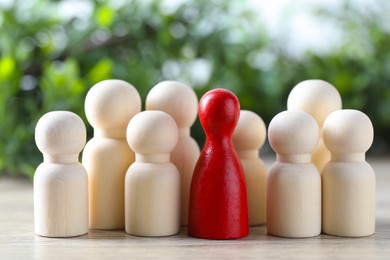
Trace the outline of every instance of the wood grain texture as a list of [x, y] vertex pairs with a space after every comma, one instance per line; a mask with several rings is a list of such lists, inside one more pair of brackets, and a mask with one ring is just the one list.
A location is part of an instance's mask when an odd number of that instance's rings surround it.
[[[388, 171], [390, 167], [390, 160], [368, 158], [368, 162], [372, 165], [376, 173], [377, 180], [376, 219], [376, 233], [372, 236], [360, 238], [341, 238], [323, 235], [314, 238], [302, 239], [291, 239], [274, 237], [266, 234], [265, 226], [251, 227], [248, 237], [237, 240], [215, 241], [192, 238], [187, 236], [187, 230], [183, 228], [178, 235], [162, 238], [146, 238], [130, 236], [123, 231], [106, 231], [90, 230], [89, 234], [80, 237], [61, 239], [45, 238], [34, 235], [33, 228], [33, 199], [32, 182], [21, 179], [0, 177], [0, 259], [126, 259], [145, 257], [186, 259], [193, 258], [222, 258], [237, 259], [284, 258], [288, 259], [317, 258], [330, 259], [334, 258], [367, 259], [386, 259], [390, 254], [390, 175]], [[265, 161], [268, 167], [273, 163], [274, 158], [269, 158]]]

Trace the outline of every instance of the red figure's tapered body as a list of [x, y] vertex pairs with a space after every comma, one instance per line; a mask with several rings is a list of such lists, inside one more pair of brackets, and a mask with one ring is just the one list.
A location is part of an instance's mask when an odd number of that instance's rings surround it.
[[239, 102], [237, 98], [232, 92], [222, 89], [215, 89], [206, 93], [201, 99], [199, 105], [199, 113], [200, 121], [206, 133], [206, 142], [202, 152], [195, 168], [192, 180], [190, 194], [188, 229], [189, 235], [196, 237], [210, 239], [229, 239], [245, 237], [248, 233], [248, 213], [247, 194], [244, 173], [238, 157], [234, 149], [232, 141], [232, 135], [239, 118], [240, 108]]

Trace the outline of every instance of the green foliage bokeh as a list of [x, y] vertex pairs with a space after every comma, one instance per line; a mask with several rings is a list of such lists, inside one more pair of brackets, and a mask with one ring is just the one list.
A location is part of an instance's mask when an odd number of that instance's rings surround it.
[[[390, 10], [385, 2], [382, 10], [363, 11], [352, 8], [346, 0], [342, 9], [334, 13], [319, 9], [307, 10], [318, 16], [324, 17], [344, 30], [344, 38], [339, 47], [328, 53], [319, 54], [309, 51], [299, 58], [286, 51], [284, 39], [272, 39], [263, 24], [258, 22], [258, 14], [242, 1], [190, 1], [181, 3], [177, 8], [169, 8], [166, 1], [110, 1], [104, 2], [95, 0], [75, 1], [51, 1], [47, 0], [19, 1], [0, 7], [0, 146], [0, 174], [26, 174], [32, 176], [42, 157], [34, 143], [34, 128], [37, 121], [44, 113], [54, 110], [70, 110], [80, 115], [87, 124], [89, 136], [93, 133], [85, 118], [83, 109], [85, 96], [91, 86], [104, 79], [115, 78], [126, 80], [136, 87], [144, 100], [150, 88], [162, 80], [169, 79], [182, 81], [194, 87], [199, 97], [210, 88], [221, 87], [230, 89], [239, 97], [242, 108], [255, 111], [268, 123], [276, 113], [285, 110], [287, 95], [293, 86], [305, 79], [320, 78], [330, 82], [337, 87], [343, 98], [343, 107], [359, 109], [367, 113], [373, 122], [376, 135], [372, 151], [378, 153], [387, 151], [390, 143], [390, 87], [390, 30], [377, 16]], [[198, 121], [191, 132], [201, 145], [205, 137]], [[70, 8], [80, 8], [80, 12], [66, 12]]]

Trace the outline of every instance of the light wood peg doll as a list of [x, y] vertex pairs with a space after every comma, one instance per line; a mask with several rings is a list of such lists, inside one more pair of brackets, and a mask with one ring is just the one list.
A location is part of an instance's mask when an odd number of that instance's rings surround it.
[[35, 234], [47, 237], [70, 237], [82, 235], [88, 233], [88, 179], [86, 171], [83, 166], [79, 163], [78, 157], [86, 142], [86, 129], [84, 124], [80, 117], [71, 112], [63, 111], [54, 111], [43, 115], [38, 122], [35, 129], [35, 140], [38, 148], [43, 154], [43, 161], [36, 170], [34, 177], [34, 214]]
[[267, 220], [267, 230], [269, 234], [282, 237], [297, 238], [311, 237], [319, 235], [321, 231], [321, 178], [316, 167], [311, 161], [311, 154], [318, 142], [319, 134], [319, 128], [314, 118], [307, 113], [300, 111], [285, 111], [276, 115], [269, 124], [269, 141], [272, 148], [277, 154], [277, 160], [270, 170], [267, 179], [267, 200], [266, 204]]
[[375, 232], [375, 176], [373, 168], [365, 161], [365, 154], [372, 144], [374, 135], [373, 126], [368, 116], [357, 110], [348, 109], [332, 112], [324, 122], [324, 142], [331, 153], [331, 160], [327, 163], [322, 172], [323, 192], [323, 232], [330, 235], [349, 237], [359, 237], [371, 235]]
[[129, 145], [136, 152], [136, 160], [129, 168], [126, 174], [125, 185], [125, 229], [128, 234], [139, 236], [166, 236], [173, 235], [179, 232], [180, 228], [180, 176], [178, 171], [174, 164], [170, 162], [170, 154], [176, 145], [178, 138], [178, 128], [173, 118], [166, 113], [161, 111], [144, 111], [133, 117], [128, 126], [127, 131], [127, 140]]
[[125, 175], [128, 168], [134, 161], [135, 154], [129, 147], [126, 140], [126, 128], [131, 118], [141, 110], [141, 99], [135, 87], [125, 81], [119, 80], [104, 80], [94, 85], [87, 94], [85, 102], [85, 112], [88, 120], [94, 129], [94, 136], [87, 144], [83, 153], [82, 162], [88, 172], [89, 180], [89, 224], [90, 228], [107, 230], [118, 229], [124, 229], [125, 225], [124, 212], [124, 185]]

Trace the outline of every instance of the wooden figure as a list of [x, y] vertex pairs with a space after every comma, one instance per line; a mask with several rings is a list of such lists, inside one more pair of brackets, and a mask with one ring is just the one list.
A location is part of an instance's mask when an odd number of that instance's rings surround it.
[[70, 237], [82, 235], [88, 233], [88, 177], [85, 169], [79, 162], [78, 157], [86, 141], [86, 129], [84, 124], [80, 117], [71, 112], [61, 111], [55, 111], [48, 113], [41, 117], [36, 126], [35, 133], [35, 138], [38, 149], [43, 153], [43, 161], [36, 170], [34, 177], [34, 209], [35, 231], [37, 235], [48, 237]]
[[178, 233], [180, 229], [180, 175], [174, 164], [170, 162], [170, 154], [176, 145], [178, 138], [178, 128], [173, 118], [166, 113], [161, 111], [144, 111], [133, 117], [128, 126], [127, 131], [127, 138], [129, 146], [136, 152], [136, 161], [131, 165], [126, 174], [125, 185], [125, 201], [126, 233], [138, 236], [168, 236]]
[[266, 220], [266, 176], [267, 170], [265, 164], [259, 157], [259, 151], [266, 139], [266, 128], [262, 119], [254, 112], [246, 110], [241, 110], [238, 123], [233, 134], [233, 142], [238, 155], [240, 159], [245, 173], [248, 196], [249, 220], [249, 225], [258, 225], [265, 224]]
[[327, 163], [322, 172], [323, 190], [323, 232], [330, 235], [349, 237], [359, 237], [372, 235], [375, 231], [375, 176], [374, 171], [370, 165], [365, 161], [365, 153], [370, 147], [373, 141], [373, 127], [369, 118], [362, 112], [355, 110], [340, 110], [330, 114], [325, 121], [324, 126], [324, 142], [331, 153], [331, 161]]
[[271, 168], [267, 177], [267, 197], [266, 195], [267, 229], [269, 234], [277, 236], [295, 238], [313, 237], [319, 235], [321, 231], [321, 178], [317, 168], [311, 161], [311, 154], [318, 142], [319, 136], [319, 128], [314, 118], [307, 113], [300, 111], [284, 111], [275, 116], [270, 123], [268, 135], [270, 144], [273, 149], [277, 154], [277, 160]]
[[204, 94], [199, 103], [199, 117], [206, 134], [206, 142], [195, 168], [192, 180], [190, 194], [188, 231], [191, 236], [209, 239], [229, 239], [245, 237], [248, 233], [248, 212], [247, 193], [244, 173], [232, 141], [232, 135], [239, 118], [240, 105], [236, 96], [230, 91], [223, 89], [213, 89]]
[[323, 124], [327, 116], [332, 112], [342, 108], [342, 101], [339, 93], [335, 87], [326, 81], [315, 79], [307, 80], [301, 82], [293, 88], [288, 97], [287, 106], [288, 110], [298, 110], [306, 112], [312, 115], [319, 125], [320, 131], [320, 138], [317, 146], [312, 155], [312, 161], [317, 167], [320, 173], [325, 164], [330, 160], [330, 153], [323, 143], [322, 134], [322, 130]]
[[177, 144], [171, 154], [171, 160], [175, 165], [179, 171], [181, 178], [181, 225], [187, 225], [188, 219], [188, 210], [189, 192], [193, 171], [196, 163], [199, 157], [200, 151], [199, 147], [195, 140], [190, 135], [190, 128], [196, 120], [197, 114], [198, 100], [196, 95], [192, 88], [184, 84], [173, 81], [163, 81], [153, 87], [146, 97], [146, 110], [160, 110], [166, 112], [174, 118], [179, 128], [179, 139]]
[[84, 150], [82, 160], [83, 164], [87, 171], [89, 176], [89, 227], [95, 229], [124, 229], [125, 225], [124, 216], [124, 185], [125, 175], [128, 168], [134, 160], [134, 154], [129, 147], [126, 141], [126, 128], [131, 118], [141, 110], [141, 99], [136, 89], [130, 84], [121, 80], [105, 80], [98, 83], [91, 88], [86, 96], [85, 105], [85, 110], [88, 121], [94, 127], [94, 136], [87, 144]]

